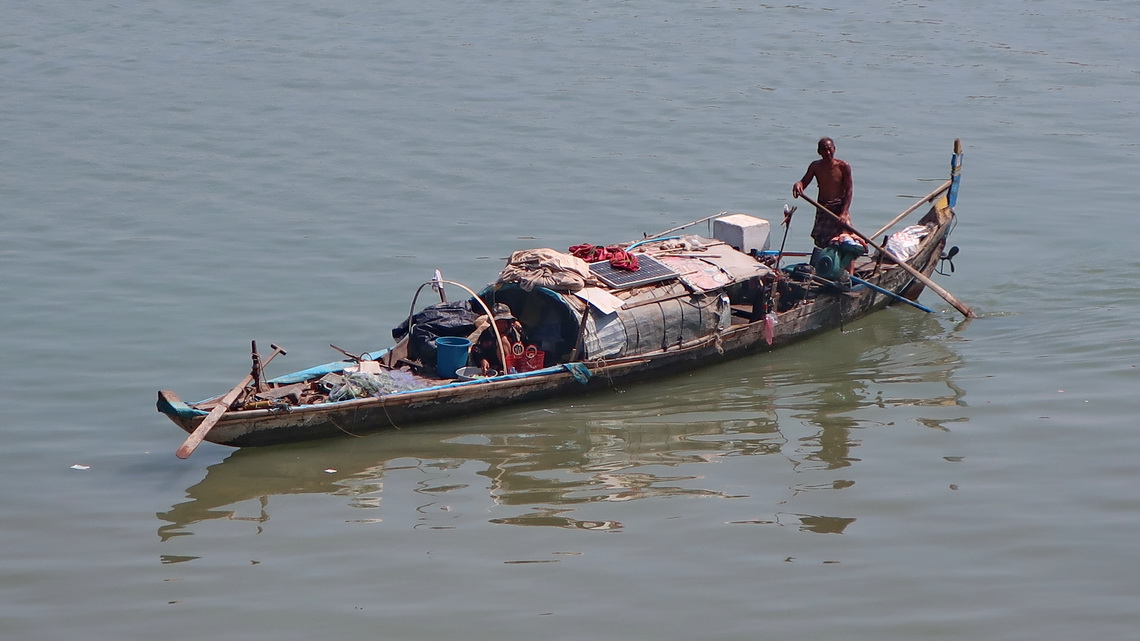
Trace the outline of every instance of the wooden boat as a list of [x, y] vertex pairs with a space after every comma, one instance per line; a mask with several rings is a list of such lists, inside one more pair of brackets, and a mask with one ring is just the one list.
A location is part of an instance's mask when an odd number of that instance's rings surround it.
[[[955, 141], [951, 178], [872, 236], [877, 236], [928, 202], [931, 208], [918, 223], [892, 235], [886, 249], [852, 228], [850, 232], [875, 251], [854, 259], [854, 277], [847, 283], [842, 263], [851, 256], [841, 251], [817, 251], [810, 261], [785, 266], [788, 256], [771, 249], [767, 221], [742, 214], [718, 215], [713, 222], [713, 237], [670, 235], [714, 216], [642, 240], [608, 247], [621, 261], [587, 261], [571, 254], [544, 249], [514, 253], [497, 282], [478, 292], [438, 277], [419, 287], [411, 307], [430, 284], [444, 298], [444, 286], [456, 285], [471, 297], [427, 306], [392, 332], [397, 339], [391, 347], [347, 358], [267, 380], [254, 344], [254, 363], [249, 376], [229, 393], [188, 405], [170, 391], [159, 391], [157, 409], [191, 434], [178, 455], [185, 458], [202, 439], [234, 447], [261, 446], [343, 435], [358, 435], [530, 401], [580, 393], [769, 351], [835, 328], [900, 301], [931, 311], [912, 302], [925, 287], [933, 289], [969, 317], [973, 313], [928, 278], [940, 260], [956, 218], [954, 209], [962, 157], [960, 143]], [[496, 359], [504, 374], [455, 377], [469, 354], [463, 344], [498, 305], [506, 305], [522, 326], [523, 340], [498, 350]], [[578, 246], [577, 254], [601, 257], [603, 249]], [[491, 325], [496, 345], [502, 339]]]

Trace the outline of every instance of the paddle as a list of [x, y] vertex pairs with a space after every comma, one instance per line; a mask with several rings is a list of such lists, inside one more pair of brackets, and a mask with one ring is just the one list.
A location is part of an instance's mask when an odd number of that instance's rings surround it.
[[[863, 285], [899, 301], [913, 306], [927, 313], [933, 313], [933, 310], [921, 304], [906, 298], [898, 294], [863, 279], [850, 275], [850, 281]], [[818, 276], [812, 276], [812, 281], [832, 287], [840, 291], [850, 291], [848, 287], [834, 281], [828, 280]]]
[[[185, 459], [190, 456], [212, 428], [220, 419], [237, 397], [254, 378], [254, 373], [252, 370], [241, 382], [222, 397], [218, 403], [176, 451], [176, 456], [181, 459]], [[274, 352], [261, 365], [268, 364], [278, 353], [286, 355], [286, 351], [274, 344], [270, 344]]]
[[953, 183], [951, 179], [946, 182], [897, 216], [877, 231], [870, 236], [873, 238], [878, 237], [901, 220], [924, 204], [933, 201], [933, 199], [950, 188]]
[[818, 210], [828, 213], [847, 230], [860, 238], [875, 250], [889, 258], [910, 275], [936, 293], [953, 306], [967, 318], [976, 318], [975, 314], [964, 304], [959, 301], [951, 294], [928, 277], [895, 256], [850, 225], [842, 221], [840, 217], [802, 192], [799, 197], [804, 199]]
[[855, 276], [851, 276], [851, 281], [861, 284], [895, 299], [901, 302], [908, 304], [928, 313], [933, 313], [933, 310], [916, 302], [902, 296], [894, 292]]

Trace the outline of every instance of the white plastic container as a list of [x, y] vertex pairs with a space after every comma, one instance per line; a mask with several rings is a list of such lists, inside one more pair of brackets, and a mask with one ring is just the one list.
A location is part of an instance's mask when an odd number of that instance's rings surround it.
[[744, 214], [731, 214], [713, 220], [713, 238], [724, 242], [745, 253], [761, 252], [770, 249], [770, 224], [767, 220]]

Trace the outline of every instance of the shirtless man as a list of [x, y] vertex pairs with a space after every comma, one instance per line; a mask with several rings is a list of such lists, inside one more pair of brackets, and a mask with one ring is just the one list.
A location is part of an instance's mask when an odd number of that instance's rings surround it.
[[[853, 191], [852, 173], [850, 164], [835, 157], [835, 143], [831, 138], [825, 137], [819, 140], [817, 151], [822, 158], [811, 163], [802, 179], [792, 186], [792, 196], [798, 198], [814, 178], [818, 186], [817, 202], [839, 216], [843, 223], [850, 225], [851, 221], [849, 209], [852, 201]], [[811, 235], [816, 246], [820, 248], [827, 248], [835, 236], [843, 233], [847, 230], [824, 211], [817, 209], [814, 225]]]

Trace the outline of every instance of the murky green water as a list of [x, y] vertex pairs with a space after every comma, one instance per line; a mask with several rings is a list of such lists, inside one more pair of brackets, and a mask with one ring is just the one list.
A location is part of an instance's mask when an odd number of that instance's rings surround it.
[[[103, 638], [666, 639], [1015, 639], [1130, 638], [1140, 586], [1129, 563], [1140, 523], [1134, 418], [1140, 356], [1134, 235], [1140, 84], [1136, 3], [1037, 1], [763, 5], [733, 2], [342, 3], [336, 6], [195, 4], [9, 6], [0, 29], [0, 301], [0, 518], [0, 633], [11, 639]], [[289, 349], [270, 369], [280, 373], [336, 358], [328, 342], [359, 352], [381, 346], [433, 269], [475, 287], [493, 279], [513, 249], [628, 240], [727, 209], [776, 218], [823, 134], [855, 168], [855, 224], [873, 230], [945, 179], [954, 137], [967, 146], [955, 274], [938, 280], [982, 316], [966, 323], [929, 291], [922, 299], [937, 315], [897, 307], [805, 344], [650, 384], [365, 437], [239, 452], [206, 444], [186, 462], [172, 456], [184, 436], [152, 407], [160, 386], [195, 400], [226, 389], [247, 372], [249, 339]], [[795, 219], [788, 248], [807, 248], [810, 216]]]

